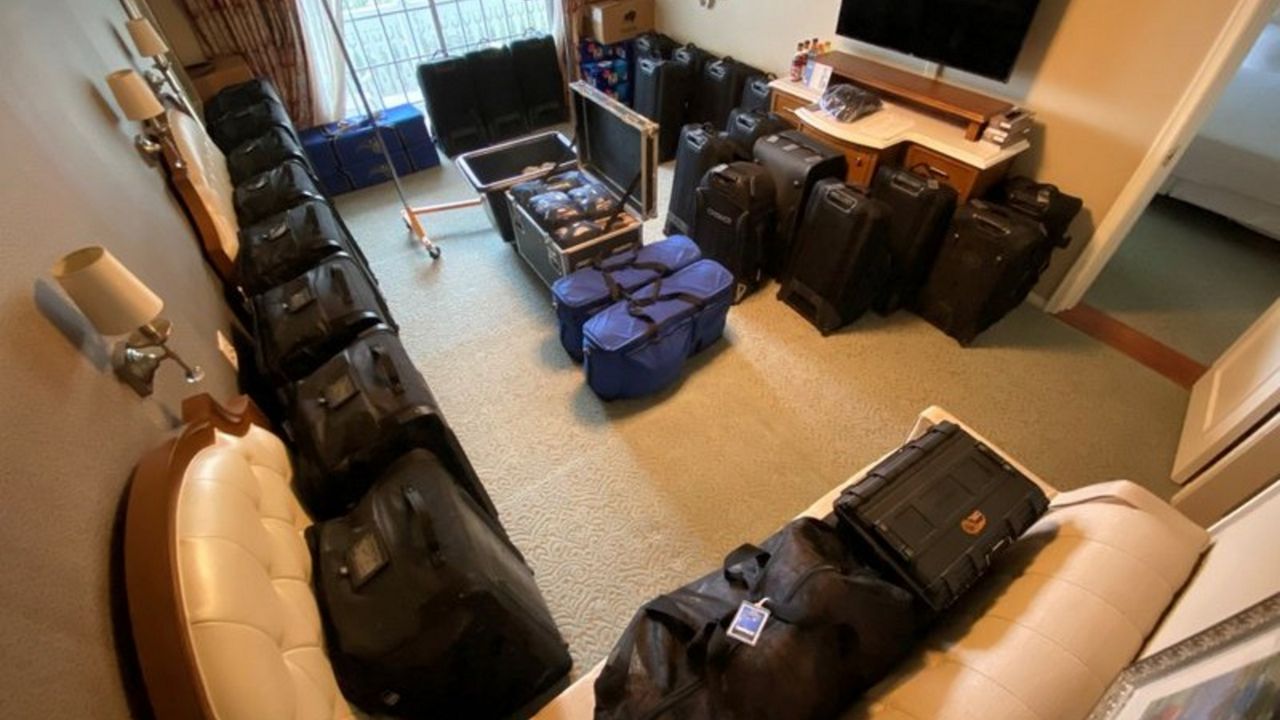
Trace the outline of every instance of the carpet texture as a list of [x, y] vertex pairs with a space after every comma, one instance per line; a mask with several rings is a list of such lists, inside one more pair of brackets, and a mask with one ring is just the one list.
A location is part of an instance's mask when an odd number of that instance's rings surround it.
[[[480, 208], [429, 216], [425, 222], [445, 254], [434, 263], [412, 242], [398, 217], [393, 188], [382, 186], [341, 197], [338, 204], [379, 277], [405, 341], [490, 491], [514, 540], [527, 556], [582, 673], [606, 655], [632, 613], [646, 600], [717, 567], [727, 552], [744, 542], [761, 540], [856, 470], [901, 443], [920, 410], [937, 403], [966, 420], [1064, 490], [1116, 477], [1130, 478], [1169, 498], [1175, 489], [1167, 479], [1188, 395], [1176, 385], [1033, 308], [1024, 306], [966, 350], [913, 315], [871, 316], [826, 340], [774, 297], [776, 286], [767, 287], [730, 312], [727, 339], [690, 363], [682, 384], [657, 398], [607, 404], [596, 399], [559, 345], [549, 292], [499, 237]], [[405, 187], [417, 205], [463, 199], [473, 194], [447, 162], [444, 168], [406, 177]], [[672, 171], [660, 168], [663, 215]], [[661, 222], [646, 225], [647, 238], [657, 239]]]

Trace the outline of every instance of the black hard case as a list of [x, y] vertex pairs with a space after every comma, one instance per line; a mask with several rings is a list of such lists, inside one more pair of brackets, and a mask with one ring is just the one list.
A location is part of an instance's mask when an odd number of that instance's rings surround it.
[[309, 166], [295, 160], [287, 160], [273, 169], [260, 173], [236, 185], [233, 192], [233, 203], [239, 224], [245, 226], [255, 223], [306, 202], [327, 199], [311, 173]]
[[890, 261], [889, 240], [889, 208], [883, 203], [868, 197], [839, 180], [823, 179], [813, 190], [804, 216], [791, 269], [779, 293], [779, 298], [827, 335], [853, 322], [867, 310], [887, 279]]
[[513, 40], [510, 45], [513, 66], [520, 89], [527, 123], [531, 130], [551, 126], [565, 121], [569, 115], [565, 95], [566, 87], [555, 44], [551, 36]]
[[706, 63], [699, 81], [696, 85], [691, 102], [692, 108], [690, 118], [691, 122], [707, 122], [720, 129], [726, 128], [730, 112], [741, 103], [746, 82], [749, 77], [761, 74], [758, 70], [728, 57]]
[[771, 74], [761, 74], [749, 77], [746, 81], [742, 98], [739, 108], [746, 111], [767, 112], [771, 110], [772, 92], [770, 84], [777, 78]]
[[406, 451], [417, 448], [428, 449], [437, 456], [453, 478], [494, 521], [495, 528], [501, 531], [495, 506], [477, 476], [463, 448], [443, 416], [423, 376], [413, 363], [395, 332], [387, 327], [376, 327], [366, 332], [308, 377], [293, 385], [289, 392], [290, 419], [289, 427], [297, 448], [297, 474], [294, 486], [314, 519], [328, 519], [344, 513], [362, 497], [377, 476]]
[[476, 96], [481, 117], [483, 118], [490, 142], [499, 142], [524, 135], [529, 131], [520, 83], [516, 73], [509, 47], [501, 46], [472, 51], [466, 55], [472, 78], [476, 83]]
[[1015, 211], [981, 201], [972, 201], [958, 209], [926, 283], [917, 296], [916, 309], [920, 315], [963, 345], [969, 344], [980, 334], [1020, 304], [1035, 285], [1050, 259], [1052, 247], [1042, 224]]
[[282, 104], [272, 99], [262, 99], [248, 105], [229, 111], [207, 125], [208, 132], [217, 147], [225, 153], [229, 153], [241, 144], [262, 134], [274, 127], [283, 128], [297, 137], [292, 121]]
[[258, 174], [269, 170], [289, 160], [300, 162], [314, 174], [310, 161], [294, 133], [285, 127], [273, 126], [264, 133], [239, 145], [226, 156], [226, 164], [232, 183], [240, 183]]
[[871, 196], [885, 203], [891, 209], [890, 228], [890, 249], [892, 257], [889, 279], [875, 306], [878, 312], [887, 315], [904, 306], [911, 306], [920, 287], [926, 280], [938, 253], [957, 205], [957, 193], [955, 189], [932, 178], [925, 178], [903, 169], [885, 166], [877, 172], [871, 188]]
[[207, 125], [213, 125], [225, 115], [262, 101], [271, 101], [283, 108], [283, 103], [277, 90], [270, 80], [260, 77], [226, 87], [218, 91], [215, 95], [204, 102], [204, 117]]
[[1064, 193], [1055, 185], [1036, 182], [1028, 177], [1013, 177], [1000, 186], [994, 196], [995, 200], [1042, 223], [1051, 242], [1059, 248], [1066, 248], [1070, 243], [1069, 226], [1084, 207], [1082, 199]]
[[452, 57], [421, 64], [418, 68], [418, 79], [435, 138], [443, 152], [450, 157], [483, 147], [491, 142], [480, 110], [476, 84], [471, 71], [471, 64], [463, 57]]
[[767, 112], [735, 108], [730, 115], [727, 127], [728, 136], [734, 146], [737, 159], [750, 162], [754, 157], [754, 146], [759, 139], [789, 130], [792, 126], [779, 115]]
[[870, 471], [863, 480], [847, 488], [835, 502], [836, 516], [856, 542], [868, 548], [936, 612], [950, 607], [986, 572], [993, 558], [1020, 537], [1048, 508], [1048, 499], [1040, 488], [990, 449], [950, 422], [943, 422], [903, 447]]
[[703, 178], [711, 168], [732, 162], [735, 157], [733, 146], [726, 133], [720, 132], [709, 125], [688, 124], [682, 129], [677, 150], [675, 172], [665, 227], [666, 235], [683, 234], [688, 236], [692, 232], [696, 210], [696, 191]]
[[367, 269], [368, 264], [359, 246], [331, 205], [325, 200], [310, 200], [260, 222], [241, 229], [239, 235], [240, 245], [237, 257], [237, 279], [246, 296], [255, 296], [295, 278], [332, 256], [342, 253], [358, 258]]
[[692, 237], [701, 250], [704, 258], [717, 261], [732, 273], [735, 279], [734, 304], [759, 287], [763, 279], [763, 264], [768, 245], [774, 240], [775, 192], [772, 178], [764, 168], [752, 163], [736, 162], [715, 167], [708, 172], [697, 190], [696, 217]]
[[252, 301], [258, 357], [258, 367], [280, 387], [308, 376], [354, 341], [365, 330], [381, 325], [395, 326], [375, 283], [363, 265], [350, 255], [334, 255], [299, 277], [255, 297]]
[[345, 517], [315, 524], [305, 532], [314, 559], [313, 580], [330, 656], [343, 695], [370, 715], [412, 718], [486, 718], [529, 717], [564, 683], [573, 661], [529, 569], [513, 545], [490, 527], [485, 511], [450, 478], [448, 470], [429, 451], [418, 449], [405, 454], [382, 475], [355, 509]]
[[650, 32], [636, 37], [633, 42], [634, 53], [637, 60], [646, 58], [661, 59], [670, 59], [678, 43], [670, 37], [662, 33]]
[[[575, 107], [578, 167], [591, 181], [601, 183], [619, 199], [629, 197], [613, 228], [590, 240], [567, 247], [555, 240], [550, 229], [542, 227], [509, 189], [506, 193], [507, 206], [512, 219], [516, 250], [548, 286], [558, 279], [601, 258], [638, 247], [642, 242], [642, 222], [656, 216], [658, 145], [658, 125], [582, 81], [571, 86]], [[510, 152], [515, 152], [520, 143], [512, 143]]]
[[691, 88], [689, 70], [687, 66], [671, 60], [652, 58], [639, 58], [636, 69], [634, 110], [659, 125], [659, 161], [665, 162], [675, 157]]
[[[707, 62], [717, 58], [694, 44], [690, 43], [674, 49], [671, 56], [672, 60], [687, 67], [691, 84], [695, 83], [700, 78]], [[686, 117], [684, 124], [695, 122]]]
[[807, 207], [810, 193], [818, 181], [828, 178], [842, 180], [847, 176], [847, 160], [844, 153], [798, 131], [789, 130], [778, 134], [762, 137], [754, 146], [755, 160], [768, 169], [774, 178], [777, 191], [778, 235], [775, 254], [768, 258], [767, 271], [776, 277], [784, 277], [787, 263], [793, 248], [797, 228]]

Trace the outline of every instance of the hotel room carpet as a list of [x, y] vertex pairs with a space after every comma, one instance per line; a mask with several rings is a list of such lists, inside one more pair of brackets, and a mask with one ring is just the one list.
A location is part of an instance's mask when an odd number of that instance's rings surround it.
[[[765, 288], [731, 311], [725, 340], [691, 362], [680, 386], [650, 400], [604, 403], [595, 397], [559, 344], [549, 292], [498, 235], [480, 207], [430, 216], [425, 222], [445, 254], [434, 263], [409, 237], [399, 217], [393, 187], [385, 185], [339, 197], [338, 206], [368, 255], [401, 328], [401, 335], [490, 491], [512, 536], [529, 560], [582, 673], [605, 656], [630, 617], [644, 601], [719, 566], [725, 554], [743, 542], [761, 540], [856, 470], [903, 442], [918, 412], [935, 403], [955, 413], [1063, 490], [1118, 477], [1133, 479], [1167, 498], [1176, 490], [1167, 480], [1188, 395], [1175, 384], [1031, 307], [1020, 308], [966, 350], [910, 313], [868, 318], [827, 339], [774, 298], [777, 286]], [[406, 177], [405, 186], [416, 205], [462, 199], [474, 194], [447, 161], [443, 168]], [[660, 170], [663, 215], [672, 174], [669, 164]], [[657, 239], [661, 226], [658, 220], [645, 226], [648, 239]]]

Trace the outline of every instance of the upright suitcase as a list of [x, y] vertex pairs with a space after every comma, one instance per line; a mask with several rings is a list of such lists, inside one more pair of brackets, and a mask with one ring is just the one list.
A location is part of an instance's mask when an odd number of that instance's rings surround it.
[[291, 387], [289, 427], [297, 449], [295, 486], [313, 518], [328, 519], [344, 513], [364, 495], [376, 477], [405, 452], [417, 448], [431, 450], [450, 474], [492, 520], [495, 531], [503, 535], [495, 506], [477, 476], [463, 448], [449, 426], [427, 384], [393, 330], [381, 325], [365, 332], [316, 371]]
[[739, 108], [745, 111], [765, 113], [771, 111], [772, 99], [772, 89], [769, 85], [777, 78], [770, 73], [750, 76], [746, 81], [742, 99]]
[[885, 166], [877, 172], [871, 190], [871, 196], [885, 203], [890, 209], [890, 240], [891, 262], [889, 278], [884, 290], [876, 302], [876, 310], [886, 316], [904, 306], [912, 306], [919, 288], [925, 281], [936, 258], [957, 204], [957, 191], [933, 178], [925, 178], [903, 169]]
[[230, 112], [264, 101], [271, 101], [283, 108], [283, 103], [277, 90], [270, 79], [259, 77], [221, 89], [215, 95], [204, 102], [204, 116], [207, 125], [211, 125]]
[[499, 142], [526, 134], [529, 130], [519, 80], [515, 71], [510, 50], [506, 45], [473, 51], [467, 54], [466, 59], [470, 66], [471, 77], [477, 84], [476, 96], [481, 116], [485, 124], [490, 142]]
[[843, 491], [834, 505], [840, 523], [859, 546], [865, 547], [934, 610], [940, 612], [951, 606], [986, 572], [994, 556], [1006, 549], [1046, 511], [1049, 501], [1039, 487], [987, 447], [950, 422], [943, 422], [903, 447], [871, 470], [864, 479]]
[[1050, 259], [1052, 247], [1042, 224], [1020, 213], [976, 199], [958, 209], [926, 283], [917, 296], [916, 309], [921, 316], [965, 346], [1022, 302], [1033, 288]]
[[711, 168], [734, 161], [734, 149], [726, 134], [708, 125], [687, 125], [682, 129], [677, 150], [675, 172], [665, 229], [667, 235], [682, 234], [687, 235], [692, 233], [696, 212], [696, 191], [703, 178]]
[[521, 96], [528, 126], [531, 130], [551, 126], [568, 120], [568, 112], [565, 97], [565, 83], [554, 41], [551, 35], [514, 40], [510, 45], [512, 62], [521, 91]]
[[382, 475], [355, 509], [345, 517], [315, 524], [305, 532], [314, 561], [313, 580], [331, 662], [344, 697], [371, 715], [410, 718], [484, 718], [531, 717], [568, 674], [573, 661], [529, 569], [511, 543], [491, 529], [484, 510], [452, 480], [446, 467], [429, 451], [418, 449], [405, 454]]
[[847, 160], [844, 153], [798, 131], [787, 131], [757, 141], [754, 149], [756, 161], [768, 169], [774, 178], [777, 191], [778, 239], [774, 246], [775, 251], [767, 260], [767, 272], [780, 279], [785, 276], [786, 266], [793, 248], [796, 230], [807, 207], [811, 190], [819, 180], [829, 178], [843, 180], [847, 174]]
[[452, 157], [488, 145], [490, 140], [479, 106], [477, 95], [478, 87], [472, 75], [470, 63], [462, 56], [437, 60], [419, 65], [418, 79], [435, 137], [444, 153]]
[[754, 156], [754, 146], [759, 139], [789, 130], [792, 126], [778, 114], [735, 108], [730, 114], [727, 131], [729, 139], [734, 145], [737, 159], [750, 162]]
[[766, 168], [750, 163], [737, 162], [715, 167], [708, 172], [697, 190], [697, 212], [692, 236], [706, 258], [715, 260], [727, 268], [735, 277], [733, 300], [735, 305], [760, 286], [764, 275], [764, 259], [774, 238], [776, 193], [773, 180]]
[[279, 386], [306, 378], [350, 344], [364, 331], [380, 325], [395, 326], [377, 288], [365, 268], [351, 256], [339, 255], [330, 258], [298, 278], [255, 297], [253, 303], [258, 365]]
[[1050, 242], [1060, 248], [1066, 248], [1070, 243], [1069, 226], [1083, 208], [1083, 199], [1065, 194], [1056, 185], [1039, 183], [1027, 177], [1014, 177], [1006, 181], [998, 190], [994, 197], [997, 201], [1042, 223], [1045, 227]]
[[[677, 48], [672, 52], [671, 60], [687, 67], [691, 84], [700, 78], [707, 62], [716, 58], [709, 53], [694, 44], [690, 43]], [[694, 122], [686, 117], [682, 124]]]
[[233, 184], [239, 183], [261, 173], [272, 169], [289, 160], [295, 160], [303, 164], [315, 175], [308, 156], [294, 133], [281, 126], [273, 126], [264, 133], [239, 145], [232, 151], [226, 155], [226, 165]]
[[237, 255], [237, 278], [246, 295], [251, 297], [292, 280], [330, 257], [342, 253], [358, 258], [367, 269], [368, 262], [332, 206], [324, 200], [311, 200], [240, 230], [240, 246]]
[[294, 134], [293, 122], [282, 105], [272, 99], [264, 99], [226, 113], [207, 125], [207, 131], [217, 147], [225, 153], [229, 153], [241, 144], [265, 133], [273, 127], [281, 127]]
[[582, 361], [583, 347], [582, 328], [589, 319], [617, 301], [628, 298], [632, 293], [656, 280], [686, 267], [701, 258], [701, 251], [689, 237], [675, 236], [610, 258], [597, 261], [591, 265], [561, 278], [552, 287], [553, 302], [559, 323], [561, 343], [567, 353], [576, 361]]
[[706, 63], [692, 98], [693, 110], [691, 116], [695, 122], [706, 122], [719, 129], [726, 129], [730, 114], [741, 102], [747, 78], [761, 74], [759, 70], [738, 62], [731, 58], [727, 57]]
[[779, 293], [779, 298], [816, 326], [825, 336], [853, 322], [869, 308], [887, 280], [890, 263], [889, 236], [889, 208], [835, 179], [824, 179], [814, 188], [802, 225], [792, 268]]
[[325, 200], [325, 196], [311, 174], [308, 166], [296, 160], [288, 160], [278, 166], [255, 176], [237, 185], [233, 193], [233, 205], [241, 226], [249, 225], [308, 201]]
[[649, 32], [636, 37], [633, 42], [635, 58], [639, 60], [647, 58], [656, 59], [670, 59], [678, 44], [673, 39], [663, 33]]
[[634, 110], [659, 124], [659, 162], [665, 162], [675, 157], [680, 137], [681, 125], [689, 97], [690, 83], [687, 66], [674, 61], [644, 56], [637, 61]]
[[637, 291], [630, 300], [616, 303], [590, 319], [584, 327], [584, 369], [588, 385], [605, 401], [651, 395], [672, 386], [680, 378], [685, 360], [717, 342], [722, 337], [733, 296], [735, 282], [731, 273], [718, 263], [704, 258]]

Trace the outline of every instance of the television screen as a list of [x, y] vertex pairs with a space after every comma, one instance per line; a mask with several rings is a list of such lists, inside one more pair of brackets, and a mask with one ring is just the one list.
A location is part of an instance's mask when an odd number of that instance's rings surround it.
[[1040, 0], [843, 0], [837, 32], [842, 36], [905, 53], [961, 70], [1004, 81], [1009, 78]]

